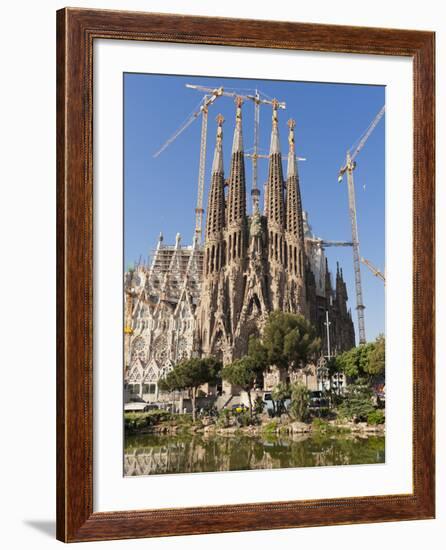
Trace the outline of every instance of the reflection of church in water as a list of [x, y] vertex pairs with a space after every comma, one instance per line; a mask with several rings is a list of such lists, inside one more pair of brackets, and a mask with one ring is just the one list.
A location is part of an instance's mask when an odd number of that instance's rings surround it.
[[[191, 246], [182, 246], [179, 234], [173, 246], [166, 245], [161, 234], [150, 265], [139, 264], [125, 274], [125, 381], [132, 392], [152, 401], [159, 399], [157, 381], [179, 361], [192, 355], [215, 355], [227, 363], [246, 353], [250, 335], [260, 335], [269, 313], [276, 310], [302, 314], [314, 324], [322, 340], [322, 356], [327, 354], [327, 329], [325, 323], [328, 311], [331, 353], [354, 347], [355, 339], [351, 313], [347, 308], [347, 293], [342, 271], [337, 267], [334, 285], [321, 244], [312, 234], [307, 215], [302, 209], [294, 139], [294, 121], [289, 121], [289, 147], [286, 180], [283, 175], [282, 160], [279, 141], [277, 104], [273, 109], [268, 178], [265, 187], [263, 214], [259, 208], [259, 190], [252, 192], [252, 215], [247, 214], [241, 103], [237, 107], [229, 176], [225, 179], [222, 149], [223, 119], [219, 117], [209, 193], [204, 246], [198, 244], [196, 238]], [[265, 381], [266, 387], [273, 385], [280, 373], [270, 375]]]

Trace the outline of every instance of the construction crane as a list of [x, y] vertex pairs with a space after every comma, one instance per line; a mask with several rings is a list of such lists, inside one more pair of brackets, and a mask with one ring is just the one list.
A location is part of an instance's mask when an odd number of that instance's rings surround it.
[[305, 241], [320, 247], [322, 248], [329, 247], [344, 247], [353, 246], [353, 242], [341, 241], [335, 241], [329, 240], [331, 241], [321, 239], [316, 237], [305, 237]]
[[360, 265], [359, 242], [354, 183], [353, 172], [356, 167], [356, 163], [355, 159], [364, 146], [373, 131], [383, 116], [385, 111], [385, 106], [383, 106], [371, 123], [360, 139], [356, 147], [347, 151], [345, 165], [339, 170], [338, 182], [342, 182], [345, 172], [347, 172], [347, 181], [348, 191], [349, 211], [351, 223], [354, 272], [355, 276], [356, 304], [358, 319], [359, 343], [362, 344], [366, 343], [364, 312], [365, 307], [363, 301]]
[[240, 97], [243, 100], [248, 100], [254, 102], [254, 139], [253, 154], [244, 154], [252, 160], [252, 184], [251, 191], [253, 210], [258, 212], [260, 192], [258, 188], [258, 171], [257, 162], [259, 158], [269, 158], [269, 155], [259, 155], [260, 114], [260, 105], [275, 105], [279, 108], [286, 109], [286, 103], [264, 97], [261, 96], [265, 95], [257, 89], [253, 90], [255, 94], [242, 94], [235, 90], [225, 90], [221, 87], [217, 89], [210, 88], [205, 86], [192, 84], [186, 84], [186, 88], [194, 89], [201, 92], [214, 93], [221, 90], [221, 95], [234, 98]]
[[[305, 241], [322, 248], [331, 247], [352, 247], [354, 242], [348, 241], [330, 241], [325, 240], [315, 237], [305, 237]], [[365, 265], [366, 265], [373, 274], [375, 276], [380, 279], [385, 283], [385, 275], [368, 260], [362, 257], [361, 256], [360, 261]]]
[[203, 216], [204, 211], [203, 206], [204, 181], [205, 177], [206, 148], [207, 134], [208, 109], [223, 93], [223, 88], [220, 87], [213, 90], [211, 95], [205, 95], [201, 101], [198, 109], [190, 115], [186, 121], [162, 146], [152, 157], [157, 158], [169, 145], [201, 115], [202, 119], [200, 146], [199, 168], [198, 181], [198, 189], [195, 213], [195, 239], [201, 244]]
[[368, 267], [373, 274], [378, 278], [382, 280], [385, 285], [385, 281], [386, 283], [385, 275], [368, 260], [364, 258], [361, 257], [361, 262]]

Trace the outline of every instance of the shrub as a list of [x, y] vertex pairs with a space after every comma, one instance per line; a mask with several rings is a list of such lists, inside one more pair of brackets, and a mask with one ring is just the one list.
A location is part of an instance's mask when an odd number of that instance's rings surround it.
[[384, 424], [385, 420], [385, 415], [383, 411], [381, 410], [375, 410], [368, 414], [367, 419], [368, 424], [373, 425], [375, 425]]
[[263, 426], [262, 431], [270, 434], [275, 433], [278, 427], [279, 423], [277, 420], [272, 420]]
[[320, 418], [314, 418], [312, 422], [312, 429], [316, 431], [322, 431], [324, 432], [328, 430], [330, 426], [328, 422], [323, 420]]
[[242, 427], [244, 427], [249, 425], [254, 422], [253, 421], [252, 419], [249, 411], [245, 410], [241, 412], [236, 414], [236, 420], [238, 425]]
[[292, 417], [298, 421], [302, 422], [305, 421], [308, 415], [309, 403], [309, 391], [303, 384], [299, 383], [295, 383], [291, 385], [291, 397], [290, 412]]
[[366, 421], [369, 414], [373, 412], [374, 408], [372, 402], [372, 392], [367, 386], [361, 383], [349, 385], [348, 387], [346, 396], [338, 410], [340, 416], [357, 421]]
[[229, 426], [230, 424], [231, 415], [231, 411], [228, 409], [222, 409], [219, 413], [218, 418], [216, 424], [218, 427], [225, 428]]
[[162, 410], [153, 410], [146, 412], [128, 412], [124, 413], [124, 424], [126, 429], [134, 430], [138, 430], [147, 427], [152, 426], [161, 422], [169, 420], [172, 418], [172, 414], [170, 412]]
[[264, 402], [261, 396], [258, 396], [255, 400], [253, 409], [255, 414], [258, 415], [263, 413], [264, 407]]

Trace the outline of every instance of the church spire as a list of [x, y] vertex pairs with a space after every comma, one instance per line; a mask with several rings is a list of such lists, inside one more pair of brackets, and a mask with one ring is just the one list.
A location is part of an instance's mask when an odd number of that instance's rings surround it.
[[270, 144], [270, 155], [276, 154], [280, 153], [280, 144], [278, 128], [278, 102], [275, 98], [273, 101], [272, 128]]
[[223, 116], [219, 114], [217, 117], [217, 131], [216, 142], [213, 161], [211, 182], [208, 199], [208, 209], [206, 221], [206, 241], [218, 239], [224, 226], [225, 214], [224, 179], [222, 151], [222, 144], [223, 134], [222, 127], [224, 120]]
[[278, 127], [278, 101], [274, 99], [273, 103], [272, 126], [270, 149], [269, 171], [267, 184], [268, 188], [267, 192], [268, 204], [267, 212], [268, 222], [283, 228], [284, 224], [284, 209], [283, 182], [282, 161], [281, 157]]
[[241, 113], [242, 99], [237, 96], [236, 101], [237, 108], [236, 109], [236, 122], [233, 140], [232, 154], [241, 152], [243, 154], [243, 147], [242, 124], [242, 111]]
[[229, 186], [228, 195], [228, 226], [244, 222], [246, 214], [246, 195], [245, 172], [242, 132], [242, 98], [236, 97], [236, 123], [233, 140], [233, 144], [231, 162], [231, 167], [228, 186]]
[[286, 228], [289, 235], [295, 237], [299, 240], [303, 239], [303, 221], [301, 197], [300, 191], [299, 180], [296, 164], [294, 131], [295, 127], [295, 121], [291, 119], [288, 121], [289, 135], [288, 139], [289, 145], [287, 176], [286, 219]]
[[288, 140], [289, 144], [288, 162], [287, 173], [287, 179], [291, 177], [296, 176], [296, 169], [295, 146], [295, 141], [294, 134], [295, 122], [292, 118], [288, 120], [289, 134]]
[[224, 121], [224, 117], [220, 114], [216, 117], [217, 123], [217, 129], [216, 144], [214, 152], [214, 156], [212, 168], [212, 174], [217, 173], [223, 173], [223, 163], [222, 140], [223, 136], [222, 125]]

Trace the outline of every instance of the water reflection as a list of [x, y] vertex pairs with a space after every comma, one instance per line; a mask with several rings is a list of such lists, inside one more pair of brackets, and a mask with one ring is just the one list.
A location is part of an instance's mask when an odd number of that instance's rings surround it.
[[272, 436], [262, 437], [255, 437], [243, 435], [234, 435], [230, 437], [218, 435], [204, 436], [188, 435], [147, 435], [127, 437], [124, 459], [124, 475], [129, 476], [159, 474], [205, 472], [240, 470], [363, 464], [381, 463], [385, 461], [385, 437], [371, 436], [366, 438], [349, 435], [330, 436], [318, 434], [289, 437]]

